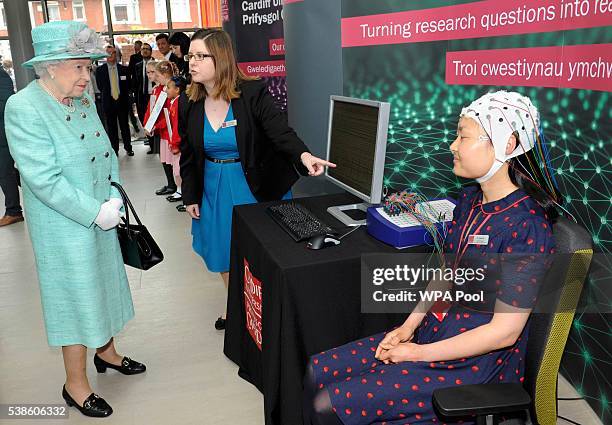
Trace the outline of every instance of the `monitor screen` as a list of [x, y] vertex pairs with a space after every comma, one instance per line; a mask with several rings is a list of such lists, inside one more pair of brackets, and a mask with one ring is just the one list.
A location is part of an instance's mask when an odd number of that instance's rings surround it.
[[332, 105], [329, 141], [329, 160], [337, 165], [337, 168], [329, 168], [327, 172], [328, 176], [364, 195], [369, 198], [371, 195], [376, 153], [377, 135], [379, 124], [379, 107], [345, 101], [334, 100]]

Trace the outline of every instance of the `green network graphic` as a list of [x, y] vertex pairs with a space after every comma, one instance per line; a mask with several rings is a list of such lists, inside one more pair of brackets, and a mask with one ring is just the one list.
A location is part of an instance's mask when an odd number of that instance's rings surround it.
[[[485, 87], [449, 87], [439, 84], [429, 83], [422, 87], [414, 80], [411, 86], [398, 80], [396, 91], [388, 96], [384, 94], [388, 83], [378, 82], [372, 86], [350, 87], [348, 96], [375, 99], [386, 99], [392, 106], [388, 137], [386, 168], [384, 183], [387, 187], [417, 189], [430, 197], [442, 197], [456, 192], [465, 184], [452, 174], [452, 157], [448, 148], [455, 137], [459, 110], [490, 89]], [[593, 240], [599, 251], [608, 252], [612, 249], [612, 217], [610, 213], [612, 206], [611, 180], [612, 176], [612, 151], [609, 136], [598, 130], [609, 124], [612, 117], [608, 102], [609, 94], [565, 89], [558, 93], [548, 90], [543, 94], [544, 101], [536, 103], [552, 105], [549, 112], [542, 110], [542, 125], [550, 150], [550, 160], [559, 189], [564, 195], [564, 206], [593, 236]], [[589, 113], [593, 115], [589, 131], [584, 131], [576, 118], [578, 114]], [[542, 89], [505, 88], [518, 91], [534, 99], [539, 99]], [[577, 102], [581, 111], [559, 114]]]
[[[558, 45], [607, 43], [612, 41], [610, 27], [559, 33], [536, 34], [499, 38], [352, 48], [343, 48], [344, 94], [353, 97], [389, 101], [391, 106], [384, 184], [391, 189], [411, 188], [430, 198], [456, 195], [467, 181], [457, 178], [452, 171], [452, 157], [449, 147], [455, 137], [458, 118], [461, 109], [486, 92], [501, 89], [518, 91], [530, 97], [541, 113], [542, 130], [548, 142], [550, 162], [559, 191], [564, 195], [564, 208], [592, 234], [595, 251], [601, 253], [595, 260], [602, 273], [591, 273], [587, 280], [561, 365], [561, 372], [590, 404], [604, 423], [611, 423], [610, 399], [612, 395], [611, 372], [612, 347], [610, 286], [612, 239], [612, 139], [612, 109], [609, 101], [610, 93], [583, 90], [525, 87], [451, 86], [445, 84], [446, 52], [450, 51]], [[343, 2], [343, 17], [407, 9], [404, 2], [386, 0], [381, 4], [362, 1]], [[431, 3], [437, 6], [452, 3], [436, 1]], [[418, 8], [428, 7], [420, 2]]]

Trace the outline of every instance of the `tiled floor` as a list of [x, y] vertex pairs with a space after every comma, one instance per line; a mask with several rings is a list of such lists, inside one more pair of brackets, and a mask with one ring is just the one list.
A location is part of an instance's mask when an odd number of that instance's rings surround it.
[[[201, 260], [192, 252], [190, 244], [190, 221], [162, 197], [154, 196], [154, 190], [163, 185], [162, 169], [156, 156], [145, 155], [146, 147], [138, 144], [135, 148], [136, 156], [130, 158], [120, 153], [121, 172], [125, 187], [142, 219], [155, 236], [166, 256], [164, 262], [147, 272], [128, 269], [137, 316], [117, 338], [117, 344], [121, 352], [147, 364], [147, 374], [129, 377], [111, 371], [97, 376], [92, 362], [88, 362], [88, 372], [93, 387], [113, 406], [115, 413], [102, 423], [111, 425], [159, 425], [216, 424], [249, 425], [263, 424], [263, 409], [262, 396], [255, 388], [238, 377], [236, 366], [222, 355], [223, 333], [214, 330], [213, 323], [224, 307], [225, 291], [218, 275], [206, 272]], [[0, 228], [0, 403], [62, 403], [60, 392], [64, 377], [61, 350], [49, 348], [46, 343], [33, 257], [25, 223]], [[599, 423], [584, 401], [561, 401], [559, 413], [584, 425]], [[71, 409], [68, 421], [25, 420], [0, 422], [15, 425], [58, 423], [82, 424], [96, 422]], [[559, 397], [571, 397], [576, 395], [565, 381], [561, 379]], [[0, 209], [3, 213], [4, 198], [0, 192]]]

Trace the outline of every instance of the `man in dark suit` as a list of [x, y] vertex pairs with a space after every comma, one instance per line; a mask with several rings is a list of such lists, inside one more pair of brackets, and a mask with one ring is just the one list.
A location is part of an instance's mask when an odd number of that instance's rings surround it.
[[156, 36], [156, 42], [159, 52], [163, 55], [164, 59], [173, 62], [178, 65], [181, 60], [172, 52], [170, 43], [169, 42], [169, 37], [166, 33], [161, 33]]
[[[128, 71], [130, 76], [133, 76], [135, 69], [136, 64], [142, 61], [141, 49], [142, 47], [142, 41], [138, 40], [134, 42], [134, 54], [130, 55], [128, 66]], [[133, 127], [136, 132], [139, 130], [138, 124], [138, 117], [134, 111], [132, 107], [130, 107], [130, 119]], [[133, 97], [130, 102], [135, 103], [135, 99]]]
[[0, 185], [5, 197], [5, 204], [6, 210], [5, 215], [0, 218], [0, 227], [20, 222], [24, 220], [20, 203], [20, 198], [17, 179], [17, 173], [14, 167], [14, 161], [10, 153], [7, 142], [4, 123], [4, 112], [6, 103], [9, 97], [14, 94], [13, 81], [7, 72], [0, 66]]
[[117, 53], [114, 46], [107, 46], [106, 51], [109, 56], [106, 63], [98, 67], [96, 71], [96, 83], [102, 95], [102, 102], [107, 122], [108, 135], [114, 150], [118, 153], [119, 146], [117, 122], [118, 120], [124, 147], [129, 157], [134, 155], [131, 144], [131, 138], [128, 120], [130, 111], [130, 75], [127, 67], [117, 63]]
[[[143, 126], [145, 124], [144, 119], [151, 92], [154, 85], [154, 83], [150, 82], [147, 75], [146, 68], [147, 63], [152, 60], [152, 47], [147, 43], [143, 43], [141, 49], [141, 54], [142, 60], [135, 65], [131, 80], [132, 86], [132, 91], [137, 110], [138, 115]], [[150, 137], [148, 139], [150, 147], [152, 138]], [[152, 147], [148, 153], [153, 153]]]
[[141, 50], [143, 45], [142, 41], [138, 40], [134, 42], [134, 51], [135, 53], [130, 56], [128, 66], [131, 75], [133, 74], [136, 64], [142, 61], [143, 58]]

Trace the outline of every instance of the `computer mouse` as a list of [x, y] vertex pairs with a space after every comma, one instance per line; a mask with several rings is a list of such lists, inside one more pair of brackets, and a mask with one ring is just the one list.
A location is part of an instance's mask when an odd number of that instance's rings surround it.
[[340, 240], [337, 236], [330, 234], [325, 234], [321, 235], [314, 236], [308, 240], [306, 247], [309, 249], [316, 250], [332, 246], [340, 245]]

